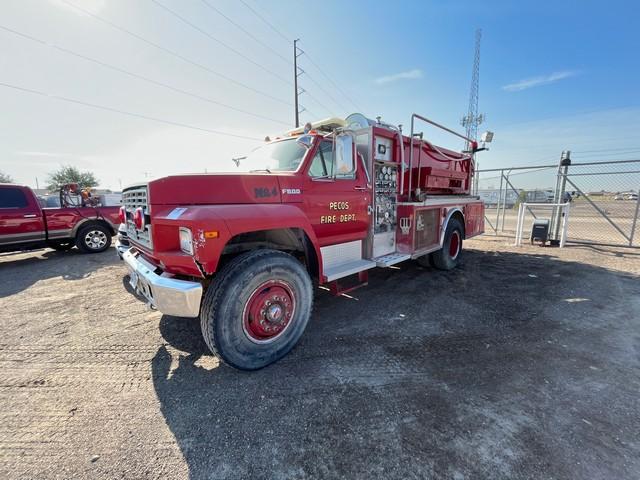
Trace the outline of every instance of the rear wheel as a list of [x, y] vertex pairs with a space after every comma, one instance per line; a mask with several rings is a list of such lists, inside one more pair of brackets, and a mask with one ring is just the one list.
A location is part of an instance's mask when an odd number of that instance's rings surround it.
[[443, 248], [431, 254], [431, 259], [435, 268], [442, 270], [449, 270], [454, 268], [457, 266], [462, 248], [463, 232], [463, 228], [461, 222], [455, 218], [451, 218], [448, 223], [443, 244]]
[[256, 370], [280, 359], [295, 346], [305, 329], [310, 317], [313, 297], [312, 282], [304, 266], [292, 256], [282, 252], [271, 250], [257, 250], [240, 255], [227, 264], [216, 276], [205, 295], [200, 315], [203, 336], [210, 349], [222, 360], [233, 367], [245, 370]]
[[97, 253], [105, 251], [110, 247], [112, 236], [110, 231], [106, 226], [99, 224], [93, 224], [82, 227], [78, 232], [76, 238], [76, 246], [85, 253]]

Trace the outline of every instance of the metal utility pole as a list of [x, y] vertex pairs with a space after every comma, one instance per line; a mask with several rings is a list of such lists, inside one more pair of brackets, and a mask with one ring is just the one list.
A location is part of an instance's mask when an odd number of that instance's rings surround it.
[[[466, 137], [475, 140], [477, 139], [478, 126], [484, 121], [484, 114], [478, 114], [479, 92], [479, 78], [480, 56], [480, 48], [482, 31], [479, 27], [475, 33], [475, 49], [471, 84], [468, 111], [466, 116], [462, 117], [461, 124], [466, 128]], [[470, 150], [469, 142], [465, 140], [465, 149]]]
[[296, 46], [299, 39], [295, 39], [294, 42], [293, 56], [294, 72], [294, 97], [295, 119], [295, 127], [298, 128], [299, 126], [299, 114], [305, 110], [304, 107], [300, 108], [299, 101], [299, 96], [306, 91], [302, 88], [298, 88], [298, 77], [305, 73], [302, 69], [298, 67], [297, 58], [305, 52]]
[[[555, 203], [564, 203], [564, 200], [566, 185], [568, 169], [571, 164], [571, 157], [570, 159], [571, 151], [567, 150], [562, 152], [558, 168], [558, 172], [554, 202]], [[558, 241], [559, 230], [563, 213], [562, 209], [558, 207], [554, 207], [554, 216], [552, 220], [552, 224], [554, 228], [554, 240]]]

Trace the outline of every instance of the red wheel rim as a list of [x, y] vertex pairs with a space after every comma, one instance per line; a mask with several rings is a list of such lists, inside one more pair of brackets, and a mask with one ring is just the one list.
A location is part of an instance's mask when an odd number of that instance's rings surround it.
[[454, 231], [452, 234], [449, 245], [449, 254], [452, 259], [454, 259], [458, 256], [460, 248], [460, 236], [458, 232], [459, 231]]
[[290, 285], [280, 280], [269, 280], [256, 288], [249, 297], [243, 312], [243, 329], [248, 338], [257, 343], [265, 343], [273, 341], [284, 332], [291, 323], [295, 310], [295, 296]]

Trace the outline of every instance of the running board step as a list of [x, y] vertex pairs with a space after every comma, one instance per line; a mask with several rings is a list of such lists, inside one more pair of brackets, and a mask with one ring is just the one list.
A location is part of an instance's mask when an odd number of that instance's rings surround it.
[[373, 259], [378, 267], [388, 267], [409, 259], [411, 258], [411, 254], [396, 253], [392, 253], [387, 255], [381, 256]]
[[333, 266], [324, 270], [324, 275], [327, 282], [329, 282], [351, 275], [376, 267], [376, 262], [374, 262], [369, 260], [362, 259], [358, 260], [355, 260]]

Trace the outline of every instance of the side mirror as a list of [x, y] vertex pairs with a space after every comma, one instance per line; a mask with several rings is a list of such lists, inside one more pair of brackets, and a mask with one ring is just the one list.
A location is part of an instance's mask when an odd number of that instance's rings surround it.
[[340, 134], [335, 139], [335, 149], [336, 169], [335, 176], [348, 176], [354, 173], [355, 169], [355, 165], [353, 153], [353, 138], [347, 134]]
[[295, 139], [299, 146], [300, 145], [307, 149], [311, 148], [311, 147], [313, 143], [313, 137], [310, 135], [303, 135]]

